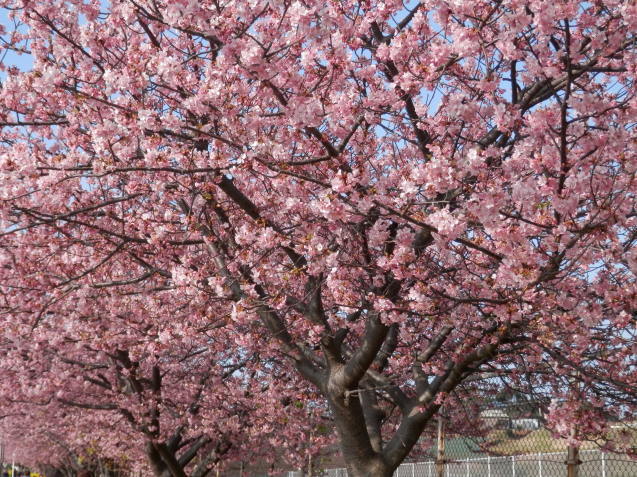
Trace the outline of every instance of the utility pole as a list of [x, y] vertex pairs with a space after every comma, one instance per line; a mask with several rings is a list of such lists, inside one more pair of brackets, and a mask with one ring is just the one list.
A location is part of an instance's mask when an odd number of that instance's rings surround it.
[[309, 448], [308, 456], [307, 473], [307, 477], [313, 477], [313, 463], [312, 459], [313, 431], [313, 427], [310, 431], [309, 437], [309, 441], [308, 450]]
[[437, 445], [436, 468], [436, 477], [444, 477], [445, 463], [445, 423], [441, 408], [438, 419], [438, 432]]

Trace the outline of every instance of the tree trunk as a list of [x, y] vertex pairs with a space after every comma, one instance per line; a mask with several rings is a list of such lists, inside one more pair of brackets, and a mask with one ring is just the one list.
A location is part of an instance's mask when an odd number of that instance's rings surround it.
[[[155, 445], [149, 440], [146, 444], [146, 454], [147, 458], [152, 470], [155, 477], [174, 477], [171, 471], [165, 461], [162, 457], [156, 445]], [[177, 464], [174, 461], [173, 464]]]
[[378, 462], [368, 462], [365, 466], [361, 467], [354, 467], [347, 465], [348, 477], [390, 477], [393, 475], [393, 471], [389, 470], [382, 461]]
[[348, 477], [392, 477], [393, 471], [380, 454], [373, 450], [367, 430], [363, 413], [358, 396], [352, 396], [348, 398], [330, 396], [329, 403], [335, 418], [335, 424], [340, 443], [342, 453], [348, 472]]
[[146, 454], [147, 458], [152, 470], [155, 477], [162, 477], [167, 469], [161, 457], [151, 442], [146, 442]]
[[392, 477], [393, 472], [382, 458], [383, 457], [377, 455], [369, 459], [363, 460], [349, 459], [344, 454], [343, 456], [346, 462], [348, 477]]

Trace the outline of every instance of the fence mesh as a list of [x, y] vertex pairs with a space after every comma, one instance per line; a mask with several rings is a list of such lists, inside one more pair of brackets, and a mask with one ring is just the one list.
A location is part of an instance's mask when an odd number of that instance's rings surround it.
[[[556, 436], [545, 427], [544, 404], [536, 401], [527, 400], [520, 402], [504, 402], [494, 401], [474, 407], [474, 413], [466, 416], [465, 425], [460, 427], [447, 423], [440, 426], [435, 421], [425, 431], [419, 443], [412, 451], [409, 461], [401, 465], [394, 473], [395, 477], [567, 477], [637, 477], [637, 460], [633, 459], [637, 452], [637, 423], [609, 423], [604, 434], [596, 436], [594, 442], [582, 438], [578, 447], [569, 447], [567, 441]], [[324, 460], [316, 459], [312, 466], [311, 477], [347, 477], [347, 470], [328, 457]], [[302, 471], [289, 472], [275, 475], [285, 477], [309, 477], [310, 473], [307, 468]], [[612, 446], [621, 441], [622, 447]], [[442, 415], [441, 420], [449, 419]]]
[[[422, 439], [419, 449], [414, 450], [418, 460], [402, 464], [394, 473], [394, 477], [555, 477], [571, 475], [575, 477], [637, 477], [637, 462], [625, 453], [604, 451], [598, 447], [599, 442], [583, 442], [577, 448], [571, 447], [570, 455], [567, 442], [554, 436], [542, 424], [542, 420], [538, 418], [520, 417], [519, 413], [500, 408], [488, 410], [482, 413], [482, 420], [487, 422], [487, 429], [470, 436], [446, 433], [436, 436], [434, 430]], [[631, 437], [633, 449], [637, 448], [637, 431], [624, 424], [617, 424], [609, 431], [614, 434], [623, 433]], [[347, 477], [346, 468], [314, 469], [312, 476], [333, 477]], [[310, 474], [299, 471], [282, 474], [286, 477], [306, 477]], [[438, 442], [444, 442], [440, 453], [438, 449]], [[572, 473], [568, 474], [569, 465]]]
[[[449, 461], [444, 464], [442, 477], [555, 477], [567, 475], [567, 452], [547, 453], [495, 457], [491, 456], [470, 459]], [[598, 449], [580, 450], [579, 460], [582, 462], [577, 466], [577, 477], [637, 477], [637, 462], [624, 456], [606, 453]], [[439, 477], [435, 461], [404, 463], [394, 472], [394, 477]], [[347, 477], [347, 470], [342, 468], [324, 470], [314, 475], [326, 477]], [[286, 477], [304, 477], [304, 473], [300, 472], [288, 472]]]

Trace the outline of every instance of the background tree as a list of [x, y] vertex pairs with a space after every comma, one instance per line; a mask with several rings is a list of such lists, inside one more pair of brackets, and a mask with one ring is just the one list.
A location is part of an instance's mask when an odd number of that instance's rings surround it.
[[[68, 319], [56, 306], [107, 293], [114, 311], [128, 301], [132, 288], [154, 303], [153, 316], [169, 313], [164, 305], [192, 297], [185, 310], [201, 327], [222, 326], [236, 361], [254, 352], [265, 362], [287, 363], [320, 394], [330, 409], [350, 476], [387, 476], [401, 463], [451, 393], [476, 393], [473, 378], [490, 375], [512, 387], [563, 395], [576, 382], [603, 415], [629, 419], [634, 409], [635, 371], [630, 361], [635, 346], [635, 123], [637, 112], [634, 87], [636, 6], [630, 1], [389, 1], [159, 1], [1, 1], [23, 25], [5, 35], [5, 48], [31, 55], [33, 67], [23, 73], [10, 68], [0, 96], [4, 117], [2, 139], [3, 291], [6, 313], [37, 329], [47, 322]], [[574, 422], [576, 402], [563, 401], [554, 421]], [[164, 316], [166, 330], [174, 336], [182, 323]], [[389, 420], [384, 402], [399, 415]]]
[[[98, 420], [77, 409], [62, 409], [58, 406], [50, 406], [23, 402], [13, 404], [13, 413], [4, 415], [0, 422], [0, 429], [3, 436], [4, 464], [25, 466], [33, 472], [38, 472], [49, 477], [76, 477], [80, 475], [106, 475], [116, 477], [136, 471], [144, 466], [144, 460], [141, 454], [136, 453], [136, 449], [124, 445], [127, 436], [115, 431], [116, 427], [111, 425], [105, 420], [96, 425]], [[9, 406], [5, 400], [2, 408], [4, 413]], [[115, 435], [120, 436], [116, 444]]]
[[[26, 445], [33, 459], [42, 457], [34, 448], [48, 454], [41, 462], [49, 465], [50, 453], [65, 447], [68, 459], [54, 466], [77, 471], [91, 471], [87, 451], [99, 445], [101, 457], [126, 457], [136, 464], [141, 455], [158, 477], [191, 475], [201, 477], [249, 455], [254, 459], [280, 464], [303, 459], [295, 433], [304, 434], [316, 424], [297, 397], [298, 388], [275, 382], [282, 379], [276, 363], [260, 363], [255, 355], [226, 346], [225, 333], [219, 325], [208, 327], [188, 321], [194, 307], [190, 297], [183, 295], [184, 302], [162, 303], [160, 317], [152, 316], [154, 294], [140, 289], [120, 287], [115, 308], [110, 293], [74, 295], [74, 300], [61, 300], [48, 305], [44, 319], [34, 324], [31, 320], [38, 315], [42, 301], [31, 304], [28, 295], [14, 297], [20, 306], [4, 331], [0, 361], [3, 373], [0, 397], [5, 406], [2, 412], [16, 429], [29, 429], [25, 436], [20, 430], [13, 439]], [[163, 317], [180, 325], [168, 329]], [[325, 436], [314, 439], [318, 452]], [[49, 444], [58, 437], [65, 446]], [[78, 456], [85, 460], [81, 466], [77, 461]]]

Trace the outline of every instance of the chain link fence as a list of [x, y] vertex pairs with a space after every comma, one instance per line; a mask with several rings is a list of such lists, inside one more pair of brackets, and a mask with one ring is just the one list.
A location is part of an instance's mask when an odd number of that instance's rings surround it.
[[[470, 436], [447, 433], [439, 426], [437, 435], [433, 433], [423, 439], [420, 446], [420, 458], [416, 457], [414, 462], [404, 463], [394, 472], [394, 477], [589, 477], [637, 477], [637, 461], [623, 453], [605, 452], [592, 442], [584, 442], [578, 447], [569, 446], [565, 440], [556, 437], [542, 425], [541, 419], [521, 415], [508, 409], [500, 408], [483, 411], [480, 418], [487, 423], [487, 431]], [[314, 469], [311, 477], [347, 477], [346, 468], [331, 468], [327, 465], [321, 470]], [[629, 434], [633, 449], [637, 448], [637, 433], [634, 426], [618, 425], [609, 432]], [[283, 477], [308, 477], [308, 472], [295, 471], [284, 473]]]
[[[459, 460], [447, 461], [441, 466], [437, 465], [435, 460], [402, 464], [394, 473], [394, 477], [550, 477], [567, 476], [567, 468], [568, 452], [553, 452], [536, 454], [505, 456], [491, 456]], [[598, 449], [589, 449], [579, 451], [579, 459], [582, 463], [576, 464], [575, 477], [637, 477], [637, 462], [626, 457], [603, 452]], [[347, 477], [347, 470], [343, 468], [325, 469], [319, 475], [323, 477]], [[286, 477], [305, 477], [301, 471], [287, 472]]]
[[[567, 441], [557, 436], [545, 427], [545, 406], [540, 402], [520, 399], [510, 402], [493, 401], [476, 406], [466, 417], [466, 425], [459, 427], [442, 413], [438, 421], [431, 423], [410, 455], [411, 462], [404, 463], [393, 473], [395, 477], [637, 477], [637, 461], [626, 453], [637, 454], [637, 422], [617, 422], [609, 425], [604, 435], [596, 436], [595, 442], [582, 438], [578, 447], [569, 446]], [[332, 449], [334, 453], [316, 459], [302, 471], [291, 471], [273, 475], [280, 477], [347, 477], [347, 471], [335, 455], [339, 451]], [[613, 447], [614, 442], [622, 442], [623, 447]]]

